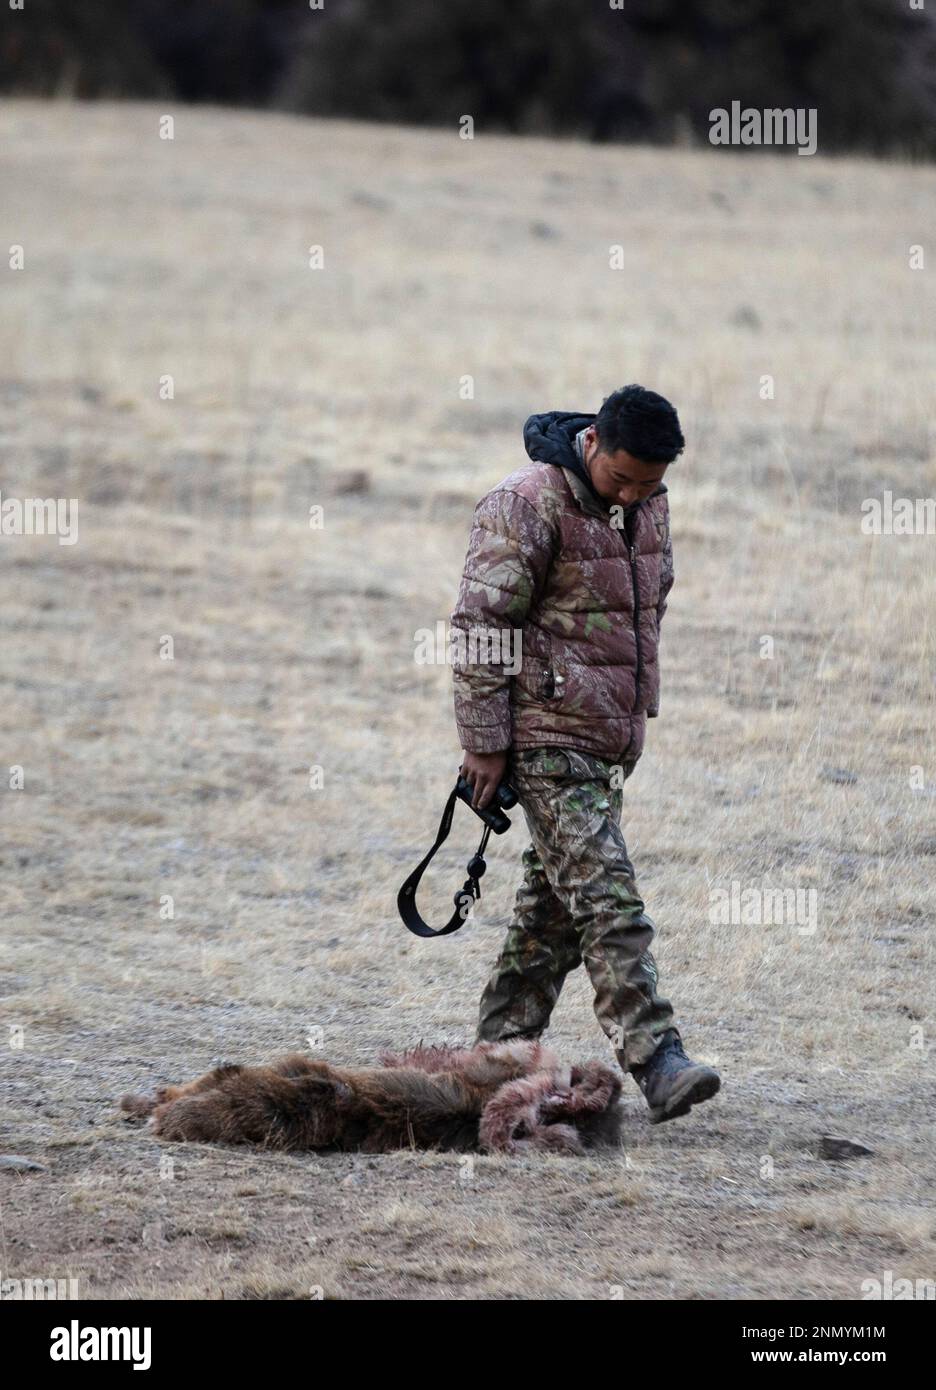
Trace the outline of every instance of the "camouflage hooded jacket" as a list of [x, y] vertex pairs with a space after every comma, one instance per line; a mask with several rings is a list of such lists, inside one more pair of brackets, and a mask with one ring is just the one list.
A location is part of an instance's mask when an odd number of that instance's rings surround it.
[[657, 715], [659, 700], [658, 632], [674, 577], [666, 486], [662, 483], [648, 499], [620, 514], [597, 496], [577, 455], [574, 438], [596, 418], [562, 411], [530, 417], [523, 434], [530, 459], [490, 492], [477, 505], [456, 606], [451, 616], [455, 714], [462, 749], [481, 752], [552, 745], [581, 750], [607, 758], [637, 760], [643, 751], [646, 719]]

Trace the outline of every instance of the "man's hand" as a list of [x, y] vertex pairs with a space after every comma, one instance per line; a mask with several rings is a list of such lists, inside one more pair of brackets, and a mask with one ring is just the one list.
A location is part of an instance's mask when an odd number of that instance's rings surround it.
[[491, 753], [465, 752], [460, 772], [473, 788], [472, 806], [476, 809], [484, 809], [492, 799], [498, 786], [503, 779], [507, 761], [508, 749]]

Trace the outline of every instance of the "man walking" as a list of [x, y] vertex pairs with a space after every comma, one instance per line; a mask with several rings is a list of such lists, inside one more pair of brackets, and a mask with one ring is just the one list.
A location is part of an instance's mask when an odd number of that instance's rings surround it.
[[[452, 625], [467, 639], [455, 645], [455, 717], [464, 754], [462, 768], [480, 808], [488, 804], [499, 782], [507, 779], [517, 792], [531, 836], [511, 926], [481, 1001], [477, 1041], [538, 1037], [545, 1029], [567, 973], [584, 962], [594, 987], [596, 1014], [624, 1069], [632, 1072], [649, 1105], [653, 1123], [676, 1118], [719, 1090], [719, 1073], [686, 1057], [669, 1001], [657, 993], [657, 971], [650, 948], [655, 926], [645, 912], [620, 826], [622, 787], [642, 754], [647, 718], [659, 714], [659, 629], [674, 576], [665, 475], [685, 444], [673, 405], [652, 391], [630, 384], [608, 397], [597, 416], [558, 411], [529, 417], [523, 433], [529, 459], [478, 503]], [[490, 639], [519, 632], [521, 659], [517, 668], [515, 641]], [[510, 652], [510, 671], [498, 652]]]

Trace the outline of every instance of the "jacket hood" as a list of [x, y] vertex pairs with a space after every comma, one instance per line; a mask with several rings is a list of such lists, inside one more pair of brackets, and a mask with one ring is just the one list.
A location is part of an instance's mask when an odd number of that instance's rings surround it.
[[[524, 426], [523, 435], [527, 453], [532, 460], [562, 467], [580, 477], [603, 509], [610, 511], [611, 504], [596, 491], [587, 469], [578, 454], [575, 444], [576, 435], [596, 421], [596, 415], [573, 412], [552, 411], [529, 416]], [[665, 484], [661, 483], [652, 496], [667, 492]]]

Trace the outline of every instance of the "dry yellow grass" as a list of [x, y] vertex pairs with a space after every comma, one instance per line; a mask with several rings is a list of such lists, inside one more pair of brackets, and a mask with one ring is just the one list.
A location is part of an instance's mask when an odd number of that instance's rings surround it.
[[[936, 759], [933, 698], [936, 537], [863, 537], [858, 506], [869, 495], [932, 496], [936, 481], [932, 272], [909, 269], [909, 248], [931, 232], [934, 170], [863, 162], [600, 148], [179, 108], [174, 142], [159, 140], [157, 107], [9, 104], [0, 107], [7, 242], [25, 247], [25, 267], [2, 278], [2, 495], [78, 497], [78, 544], [4, 536], [2, 768], [24, 767], [25, 789], [3, 791], [2, 1017], [24, 1044], [2, 1051], [3, 1147], [48, 1162], [50, 1174], [2, 1174], [1, 1276], [78, 1277], [90, 1297], [848, 1298], [884, 1270], [933, 1277], [932, 1036]], [[389, 1044], [471, 1037], [478, 996], [509, 915], [521, 830], [495, 845], [480, 911], [459, 937], [425, 944], [407, 936], [394, 911], [396, 888], [427, 845], [458, 760], [447, 669], [413, 664], [413, 633], [449, 615], [474, 500], [523, 459], [519, 428], [534, 409], [595, 409], [606, 392], [637, 379], [675, 400], [691, 445], [669, 476], [677, 574], [663, 639], [662, 711], [625, 797], [625, 833], [659, 937], [659, 966], [691, 1049], [723, 1068], [724, 1093], [685, 1122], [651, 1129], [630, 1086], [624, 1152], [581, 1162], [291, 1156], [160, 1146], [116, 1118], [125, 1088], [200, 1073], [216, 1055], [255, 1063], [317, 1034], [324, 1056], [364, 1062]], [[710, 925], [712, 884], [816, 888], [818, 930]], [[570, 980], [550, 1036], [569, 1058], [603, 1052], [586, 980]], [[442, 913], [475, 841], [466, 816], [426, 890], [424, 911]], [[871, 1143], [873, 1157], [840, 1165], [816, 1158], [817, 1137], [831, 1129]], [[325, 247], [324, 270], [307, 268], [314, 244]]]

